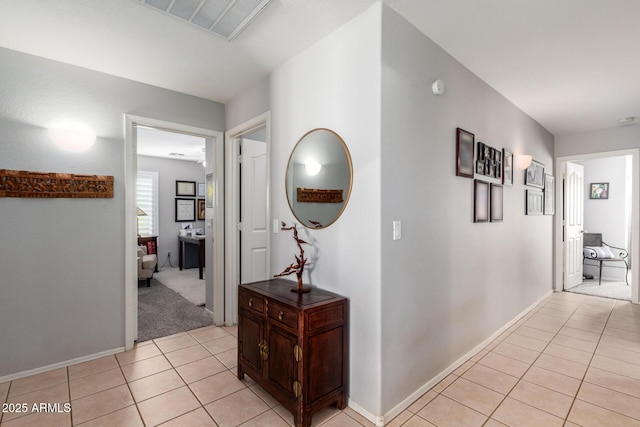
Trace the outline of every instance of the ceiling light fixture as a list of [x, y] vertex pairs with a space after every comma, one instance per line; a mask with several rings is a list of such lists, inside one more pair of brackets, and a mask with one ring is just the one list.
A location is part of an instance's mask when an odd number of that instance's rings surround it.
[[306, 173], [310, 176], [314, 176], [318, 174], [323, 166], [320, 163], [313, 159], [308, 159], [304, 164]]
[[194, 0], [188, 1], [166, 0], [141, 0], [143, 4], [213, 33], [230, 41], [237, 37], [246, 26], [269, 4], [272, 0]]

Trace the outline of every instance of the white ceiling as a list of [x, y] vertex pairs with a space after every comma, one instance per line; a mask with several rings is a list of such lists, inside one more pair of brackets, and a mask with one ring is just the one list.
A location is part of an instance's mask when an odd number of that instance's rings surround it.
[[[640, 52], [637, 45], [640, 40], [640, 0], [383, 0], [486, 82], [556, 135], [573, 133], [616, 126], [616, 119], [640, 115]], [[362, 12], [377, 0], [274, 0], [235, 41], [229, 42], [143, 5], [136, 0], [0, 0], [0, 46], [100, 71], [224, 103], [281, 64]]]
[[202, 162], [205, 158], [205, 138], [191, 135], [172, 132], [138, 126], [136, 131], [137, 143], [137, 154], [144, 156], [158, 157], [197, 162]]

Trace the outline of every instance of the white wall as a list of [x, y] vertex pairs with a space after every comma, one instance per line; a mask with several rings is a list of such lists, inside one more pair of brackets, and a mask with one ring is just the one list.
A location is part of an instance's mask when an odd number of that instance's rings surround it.
[[[124, 113], [213, 129], [224, 129], [224, 106], [213, 102], [5, 49], [0, 49], [0, 149], [0, 168], [35, 171], [114, 175], [114, 199], [34, 199], [0, 198], [0, 326], [0, 343], [0, 382], [12, 375], [124, 347], [124, 247]], [[86, 153], [61, 152], [51, 145], [46, 129], [50, 121], [66, 117], [83, 121], [94, 128], [98, 137], [94, 146]]]
[[[290, 222], [295, 219], [288, 206], [285, 188], [285, 177], [289, 155], [299, 138], [312, 128], [325, 127], [337, 132], [344, 140], [352, 156], [354, 175], [351, 199], [340, 219], [330, 227], [320, 230], [302, 230], [300, 236], [314, 245], [309, 252], [309, 274], [305, 274], [305, 282], [349, 297], [350, 311], [350, 405], [376, 414], [380, 414], [380, 219], [380, 5], [376, 4], [366, 12], [277, 69], [270, 77], [231, 100], [227, 106], [227, 129], [235, 126], [267, 110], [271, 110], [272, 126], [271, 147], [272, 218]], [[273, 235], [271, 270], [278, 271], [292, 262], [295, 247], [288, 232]]]
[[[183, 223], [175, 221], [175, 180], [194, 181], [200, 183], [205, 183], [205, 174], [202, 165], [192, 161], [169, 159], [145, 156], [138, 156], [138, 170], [158, 172], [158, 206], [159, 210], [158, 255], [159, 267], [165, 266], [169, 267], [166, 254], [171, 253], [171, 263], [174, 267], [178, 267], [178, 235]], [[198, 221], [191, 221], [194, 228], [204, 228], [204, 220]], [[196, 203], [196, 219], [197, 217], [197, 201]], [[193, 200], [199, 200], [195, 196]]]
[[[382, 25], [382, 346], [382, 410], [387, 413], [549, 291], [552, 283], [552, 216], [526, 216], [523, 171], [514, 170], [514, 186], [504, 188], [504, 221], [497, 223], [473, 223], [473, 180], [455, 176], [455, 148], [456, 126], [475, 134], [475, 139], [494, 147], [532, 155], [534, 159], [545, 164], [547, 173], [553, 173], [553, 136], [467, 69], [388, 7], [384, 7]], [[445, 95], [435, 96], [431, 90], [432, 82], [439, 78], [445, 82]], [[402, 240], [392, 241], [393, 220], [402, 220]]]

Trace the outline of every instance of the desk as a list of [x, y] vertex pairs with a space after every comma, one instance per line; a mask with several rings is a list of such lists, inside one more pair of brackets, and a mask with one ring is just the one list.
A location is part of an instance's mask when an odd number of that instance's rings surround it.
[[205, 253], [204, 244], [205, 236], [198, 236], [194, 237], [190, 236], [178, 236], [179, 240], [179, 269], [183, 271], [184, 255], [184, 243], [198, 245], [198, 257], [199, 275], [199, 279], [203, 280], [203, 269], [205, 262]]

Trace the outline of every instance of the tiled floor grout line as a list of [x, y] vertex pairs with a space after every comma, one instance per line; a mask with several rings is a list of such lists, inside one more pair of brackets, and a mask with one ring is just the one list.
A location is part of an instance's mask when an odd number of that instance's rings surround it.
[[[574, 314], [578, 307], [574, 308], [571, 313], [567, 319], [553, 336], [547, 343], [543, 349], [539, 353], [537, 357], [530, 363], [528, 368], [525, 371], [518, 379], [518, 380], [513, 386], [506, 394], [505, 396], [491, 413], [488, 418], [483, 425], [493, 418], [492, 417], [505, 400], [509, 397], [511, 393], [517, 386], [531, 368], [540, 357], [544, 351], [558, 334], [559, 331], [564, 327], [571, 317]], [[563, 421], [563, 424], [566, 423], [570, 410], [569, 410]], [[525, 402], [520, 402], [519, 400], [512, 397], [512, 399], [517, 400], [521, 403], [530, 406], [532, 406]], [[553, 416], [557, 416], [539, 408], [535, 408], [541, 410]], [[544, 306], [534, 312], [534, 314], [539, 312]], [[513, 330], [507, 337], [515, 333]], [[519, 326], [521, 327], [525, 325], [524, 324]], [[533, 327], [531, 328], [541, 330]], [[550, 332], [549, 330], [545, 332]], [[525, 348], [524, 346], [520, 348]], [[534, 316], [532, 315], [530, 318]]]
[[569, 422], [568, 418], [574, 406], [581, 389], [584, 383], [585, 379], [590, 367], [591, 367], [591, 363], [596, 353], [598, 347], [603, 335], [604, 335], [604, 331], [614, 309], [616, 304], [614, 303], [612, 308], [611, 308], [607, 317], [607, 321], [604, 323], [603, 328], [597, 341], [586, 368], [581, 380], [576, 391], [575, 395], [572, 400], [572, 402], [565, 418], [565, 424]]

